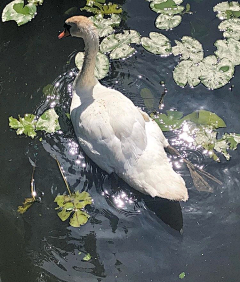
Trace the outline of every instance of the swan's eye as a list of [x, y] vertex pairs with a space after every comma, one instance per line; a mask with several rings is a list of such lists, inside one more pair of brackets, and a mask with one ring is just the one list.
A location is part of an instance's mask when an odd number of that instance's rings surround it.
[[71, 26], [65, 23], [64, 25], [64, 29], [70, 33], [70, 30]]

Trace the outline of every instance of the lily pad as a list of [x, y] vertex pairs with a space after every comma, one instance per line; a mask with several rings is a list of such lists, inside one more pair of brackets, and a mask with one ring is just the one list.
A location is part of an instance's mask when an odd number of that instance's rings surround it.
[[173, 29], [173, 28], [177, 26], [181, 23], [182, 17], [179, 15], [168, 15], [160, 14], [157, 18], [155, 22], [155, 24], [158, 29], [167, 30]]
[[32, 3], [28, 3], [28, 4], [24, 6], [24, 0], [14, 0], [4, 7], [2, 14], [2, 21], [4, 22], [12, 20], [16, 21], [19, 27], [20, 26], [30, 21], [35, 17], [36, 13], [36, 5]]
[[190, 87], [194, 87], [198, 85], [200, 83], [201, 69], [201, 64], [196, 64], [189, 60], [183, 61], [179, 62], [179, 63], [175, 68], [173, 72], [173, 78], [176, 83], [181, 87], [184, 87], [188, 83]]
[[54, 203], [55, 201], [58, 205], [59, 206], [55, 209], [61, 209], [61, 210], [58, 214], [59, 218], [63, 221], [67, 220], [72, 214], [72, 216], [70, 219], [70, 225], [74, 227], [79, 227], [87, 223], [88, 219], [90, 216], [84, 211], [82, 210], [86, 207], [84, 206], [91, 204], [92, 200], [89, 194], [90, 193], [85, 192], [85, 191], [81, 193], [78, 191], [75, 192], [70, 195], [59, 195], [55, 198]]
[[111, 14], [117, 14], [122, 13], [122, 9], [116, 4], [110, 3], [110, 1], [107, 5], [105, 2], [107, 1], [93, 0], [87, 0], [86, 6], [80, 9], [82, 11], [86, 10], [84, 11], [90, 12], [96, 14], [108, 15]]
[[109, 35], [108, 37], [104, 38], [101, 44], [100, 45], [100, 50], [102, 53], [106, 53], [111, 52], [110, 57], [111, 59], [115, 59], [126, 58], [132, 55], [135, 51], [135, 49], [128, 44], [134, 43], [139, 44], [140, 44], [140, 36], [138, 32], [134, 30], [124, 30], [123, 33], [113, 34]]
[[89, 18], [92, 20], [98, 31], [99, 37], [105, 37], [113, 33], [114, 31], [113, 27], [117, 26], [119, 25], [121, 21], [121, 17], [119, 15], [113, 14], [112, 14], [110, 18], [104, 19], [102, 14], [98, 14], [98, 15]]
[[164, 131], [172, 131], [176, 129], [180, 128], [184, 120], [182, 118], [183, 114], [182, 112], [174, 111], [167, 111], [167, 114], [163, 114], [161, 113], [156, 116], [153, 114], [151, 114], [151, 118], [153, 118], [157, 123], [163, 132]]
[[228, 59], [226, 58], [220, 59], [218, 60], [216, 56], [212, 55], [211, 56], [205, 57], [202, 62], [201, 73], [200, 79], [203, 84], [210, 89], [216, 89], [226, 85], [233, 76], [234, 72], [234, 66], [232, 62]]
[[142, 90], [141, 88], [140, 94], [143, 99], [145, 106], [148, 109], [153, 109], [154, 105], [154, 97], [151, 91], [149, 91], [151, 90], [147, 88], [143, 88]]
[[184, 7], [182, 6], [177, 5], [175, 1], [171, 0], [167, 0], [165, 1], [155, 1], [151, 2], [150, 6], [153, 11], [159, 13], [163, 14], [170, 15], [180, 14], [184, 9]]
[[213, 44], [217, 47], [217, 51], [215, 51], [215, 55], [220, 59], [225, 58], [229, 59], [234, 65], [239, 65], [240, 63], [240, 42], [232, 38], [230, 38], [226, 40], [218, 40]]
[[233, 18], [237, 18], [240, 17], [240, 6], [238, 2], [236, 1], [232, 1], [234, 2], [222, 2], [213, 7], [213, 11], [216, 12], [217, 12], [217, 17], [221, 20]]
[[46, 111], [41, 115], [36, 124], [36, 130], [42, 130], [48, 133], [53, 133], [60, 129], [60, 127], [58, 119], [59, 116], [56, 113], [54, 109], [50, 109]]
[[240, 19], [236, 18], [231, 18], [233, 19], [226, 20], [220, 23], [218, 27], [220, 31], [224, 31], [223, 34], [224, 37], [227, 38], [232, 38], [236, 40], [240, 40]]
[[176, 46], [172, 47], [173, 56], [174, 55], [181, 55], [181, 59], [183, 60], [187, 60], [187, 59], [191, 60], [195, 63], [196, 63], [200, 62], [203, 58], [204, 54], [203, 52], [203, 48], [200, 42], [197, 40], [191, 37], [187, 36], [183, 36], [181, 40], [182, 42], [175, 40]]
[[198, 125], [210, 126], [216, 129], [226, 127], [226, 125], [224, 121], [217, 115], [216, 114], [209, 111], [203, 110], [198, 110], [200, 111], [196, 111], [186, 116], [184, 116], [184, 120], [188, 120]]
[[142, 37], [141, 39], [141, 43], [144, 48], [148, 51], [154, 54], [165, 56], [167, 56], [171, 54], [171, 50], [172, 50], [170, 41], [169, 40], [167, 37], [160, 33], [154, 32], [150, 32], [149, 37]]
[[[105, 55], [100, 52], [97, 53], [96, 61], [95, 72], [94, 72], [97, 79], [102, 79], [107, 76], [107, 75], [109, 71], [109, 61], [106, 55]], [[75, 58], [75, 63], [78, 69], [81, 71], [84, 59], [84, 52], [78, 52]]]
[[36, 124], [35, 115], [29, 114], [25, 114], [23, 118], [22, 119], [19, 115], [19, 121], [16, 119], [12, 117], [9, 117], [9, 126], [12, 128], [18, 130], [16, 131], [17, 135], [25, 134], [25, 135], [30, 137], [33, 138], [36, 136], [35, 128]]

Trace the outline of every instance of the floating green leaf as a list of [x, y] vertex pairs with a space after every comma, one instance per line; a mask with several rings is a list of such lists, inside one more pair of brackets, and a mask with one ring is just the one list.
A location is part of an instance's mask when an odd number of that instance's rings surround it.
[[232, 38], [230, 38], [226, 40], [218, 40], [213, 44], [217, 47], [217, 51], [215, 51], [215, 55], [220, 59], [225, 58], [229, 59], [233, 64], [234, 65], [239, 65], [240, 63], [240, 42]]
[[179, 6], [172, 0], [168, 0], [164, 1], [155, 1], [151, 2], [150, 6], [152, 10], [158, 13], [169, 15], [171, 15], [180, 14], [184, 9], [184, 7], [183, 6]]
[[104, 19], [102, 14], [99, 14], [89, 18], [92, 20], [98, 31], [99, 37], [105, 37], [113, 33], [114, 31], [113, 27], [117, 26], [119, 25], [121, 21], [121, 17], [119, 15], [113, 14], [112, 14], [110, 18]]
[[91, 256], [88, 252], [83, 258], [84, 261], [89, 261], [91, 258]]
[[17, 132], [17, 135], [25, 134], [25, 135], [30, 137], [33, 138], [36, 136], [35, 128], [36, 124], [35, 115], [29, 114], [25, 114], [23, 118], [22, 119], [19, 115], [19, 121], [16, 119], [12, 117], [9, 117], [9, 126], [14, 129], [17, 129], [16, 134]]
[[151, 91], [147, 88], [143, 88], [142, 90], [141, 88], [140, 94], [143, 99], [145, 105], [147, 109], [152, 109], [154, 105], [154, 97]]
[[36, 5], [33, 3], [28, 3], [28, 4], [24, 6], [24, 0], [15, 0], [6, 5], [7, 6], [3, 9], [2, 16], [2, 21], [4, 22], [12, 20], [16, 21], [16, 22], [18, 25], [19, 26], [24, 24], [32, 20], [32, 18], [34, 18], [36, 14]]
[[223, 34], [224, 37], [227, 38], [232, 38], [236, 40], [240, 40], [240, 19], [236, 18], [231, 19], [227, 20], [226, 20], [220, 23], [218, 27], [220, 31], [224, 31]]
[[221, 20], [233, 18], [237, 18], [240, 17], [240, 6], [238, 2], [236, 1], [230, 2], [229, 4], [226, 0], [226, 2], [222, 2], [214, 6], [213, 9], [214, 12], [217, 12], [217, 17]]
[[234, 73], [234, 66], [232, 62], [230, 60], [226, 58], [220, 59], [218, 60], [216, 56], [212, 55], [211, 56], [205, 57], [202, 62], [201, 67], [201, 74], [200, 79], [203, 84], [210, 89], [216, 89], [221, 87], [227, 84], [232, 77]]
[[158, 29], [164, 30], [168, 30], [172, 29], [177, 26], [181, 23], [182, 17], [179, 15], [170, 15], [160, 14], [157, 18], [155, 22], [155, 24]]
[[53, 108], [49, 110], [45, 111], [40, 117], [38, 121], [36, 121], [36, 116], [32, 114], [25, 114], [23, 118], [22, 119], [19, 115], [19, 120], [16, 119], [12, 117], [9, 117], [9, 124], [10, 128], [16, 129], [17, 131], [16, 130], [17, 135], [25, 134], [25, 135], [30, 137], [33, 138], [36, 136], [36, 130], [43, 130], [47, 132], [48, 133], [52, 133], [60, 129], [60, 126], [58, 120], [58, 116]]
[[183, 272], [179, 274], [179, 278], [181, 279], [185, 278], [186, 274], [185, 276], [185, 272]]
[[151, 118], [153, 118], [157, 123], [160, 127], [162, 131], [172, 131], [176, 129], [180, 128], [184, 120], [182, 118], [183, 114], [182, 112], [174, 111], [167, 111], [167, 114], [159, 114], [157, 115], [151, 114]]
[[36, 203], [36, 199], [34, 198], [25, 198], [25, 200], [22, 206], [18, 206], [18, 210], [17, 211], [21, 214], [25, 213], [32, 205], [35, 201]]
[[141, 43], [144, 48], [148, 51], [154, 54], [165, 56], [167, 56], [171, 54], [171, 50], [172, 50], [170, 42], [168, 38], [162, 34], [160, 33], [154, 32], [150, 32], [149, 37], [142, 37], [141, 39]]
[[96, 0], [87, 0], [86, 6], [80, 9], [82, 11], [86, 10], [84, 11], [90, 12], [96, 14], [108, 15], [109, 14], [117, 14], [122, 13], [122, 9], [116, 4], [112, 4], [112, 3], [105, 4], [106, 1]]
[[132, 47], [128, 45], [132, 43], [140, 44], [140, 36], [138, 32], [134, 30], [124, 30], [123, 33], [113, 34], [109, 35], [108, 37], [104, 38], [101, 44], [100, 45], [100, 50], [102, 53], [106, 53], [111, 52], [110, 57], [111, 59], [115, 59], [126, 58], [132, 55], [135, 51], [136, 50]]
[[[105, 55], [98, 51], [96, 59], [95, 74], [96, 78], [100, 80], [107, 76], [107, 75], [109, 71], [109, 61], [106, 55]], [[83, 63], [84, 59], [84, 52], [78, 52], [75, 58], [75, 63], [78, 69], [81, 70], [82, 68]]]
[[182, 42], [175, 40], [176, 46], [172, 47], [172, 51], [175, 56], [177, 55], [181, 55], [181, 59], [183, 60], [187, 60], [188, 59], [196, 63], [200, 62], [203, 58], [203, 54], [204, 55], [202, 46], [200, 42], [193, 38], [188, 36], [183, 36], [181, 40]]
[[201, 70], [201, 66], [200, 64], [196, 64], [189, 60], [185, 60], [187, 61], [182, 61], [178, 63], [173, 72], [173, 78], [176, 83], [181, 87], [184, 87], [187, 83], [191, 86], [189, 87], [194, 87], [198, 85], [200, 82]]
[[58, 130], [60, 130], [60, 126], [58, 121], [58, 117], [59, 117], [56, 113], [54, 109], [50, 109], [46, 111], [41, 115], [36, 124], [36, 130], [42, 130], [48, 133], [53, 133], [57, 131]]
[[226, 127], [226, 125], [224, 121], [218, 116], [214, 113], [204, 110], [198, 110], [200, 111], [196, 111], [184, 117], [184, 120], [188, 120], [195, 123], [195, 124], [200, 125], [211, 126], [214, 128], [221, 128]]
[[67, 220], [72, 214], [72, 216], [70, 219], [70, 225], [74, 227], [80, 227], [80, 226], [85, 224], [88, 220], [89, 216], [83, 209], [84, 209], [86, 205], [88, 205], [92, 203], [92, 199], [89, 194], [89, 193], [85, 192], [85, 191], [81, 193], [78, 191], [69, 195], [59, 195], [55, 198], [54, 202], [56, 202], [58, 206], [56, 209], [61, 209], [61, 210], [58, 214], [59, 218], [63, 221]]

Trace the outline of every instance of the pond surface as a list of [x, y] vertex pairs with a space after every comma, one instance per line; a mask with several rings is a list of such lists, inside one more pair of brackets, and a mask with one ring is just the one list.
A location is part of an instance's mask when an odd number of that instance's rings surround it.
[[[240, 150], [230, 152], [232, 156], [230, 162], [221, 157], [221, 163], [217, 163], [203, 155], [200, 151], [186, 150], [189, 157], [223, 182], [222, 186], [213, 183], [214, 193], [198, 192], [193, 185], [188, 170], [183, 166], [178, 170], [184, 178], [189, 189], [189, 201], [180, 204], [159, 199], [153, 200], [134, 191], [122, 181], [116, 181], [99, 169], [86, 157], [77, 144], [71, 125], [64, 115], [68, 112], [71, 92], [71, 84], [76, 74], [73, 57], [77, 51], [83, 51], [83, 41], [72, 37], [59, 41], [57, 37], [67, 16], [63, 13], [73, 6], [85, 4], [74, 1], [45, 1], [42, 7], [38, 7], [38, 14], [33, 21], [19, 28], [14, 22], [1, 23], [0, 28], [1, 67], [0, 71], [1, 115], [1, 166], [0, 231], [0, 281], [9, 282], [102, 281], [106, 282], [145, 281], [178, 281], [180, 273], [185, 272], [186, 276], [183, 281], [239, 281], [240, 269], [240, 185], [239, 164]], [[176, 109], [185, 115], [199, 109], [211, 111], [223, 118], [227, 125], [225, 131], [240, 133], [240, 104], [239, 100], [240, 66], [236, 67], [235, 75], [228, 85], [218, 90], [210, 91], [201, 85], [193, 89], [186, 87], [182, 89], [175, 84], [172, 77], [172, 72], [179, 59], [173, 56], [162, 58], [146, 52], [141, 46], [136, 46], [137, 54], [126, 60], [112, 61], [110, 75], [101, 82], [105, 85], [113, 87], [124, 93], [138, 106], [145, 106], [139, 94], [141, 89], [147, 87], [155, 94], [156, 108], [163, 89], [159, 81], [164, 81], [168, 92], [164, 99], [164, 110]], [[205, 55], [213, 54], [215, 48], [212, 44], [223, 35], [217, 28], [219, 21], [211, 8], [219, 1], [198, 0], [190, 2], [193, 15], [185, 15], [179, 27], [164, 33], [173, 42], [185, 35], [193, 36], [203, 44]], [[8, 117], [34, 113], [40, 114], [50, 106], [42, 92], [43, 87], [55, 82], [58, 96], [56, 109], [59, 115], [63, 134], [43, 135], [43, 141], [18, 136], [8, 127]], [[88, 191], [95, 202], [89, 210], [91, 218], [87, 224], [80, 228], [69, 227], [68, 222], [61, 222], [56, 213], [54, 199], [58, 193], [63, 193], [66, 189], [53, 155], [57, 157], [63, 168], [71, 189]], [[148, 1], [142, 0], [127, 0], [122, 7], [127, 15], [124, 27], [138, 30], [142, 36], [148, 36], [150, 31], [159, 31], [153, 26], [157, 14], [150, 10]], [[21, 217], [17, 212], [17, 208], [30, 193], [30, 184], [32, 169], [29, 158], [37, 162], [35, 179], [38, 195], [42, 195], [41, 203], [35, 205]], [[83, 258], [88, 252], [91, 256], [91, 260], [83, 262]], [[170, 141], [177, 137], [172, 134], [166, 134]], [[2, 10], [9, 1], [2, 1], [0, 5]], [[230, 85], [234, 85], [231, 92]]]

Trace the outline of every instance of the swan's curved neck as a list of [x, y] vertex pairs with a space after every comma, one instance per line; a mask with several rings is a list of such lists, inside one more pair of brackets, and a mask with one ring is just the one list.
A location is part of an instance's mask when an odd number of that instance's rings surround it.
[[86, 29], [86, 30], [82, 36], [85, 44], [85, 54], [82, 69], [77, 76], [74, 83], [75, 89], [78, 95], [79, 89], [81, 92], [81, 88], [84, 91], [88, 89], [92, 89], [97, 83], [98, 82], [96, 78], [95, 77], [94, 72], [96, 60], [96, 56], [99, 49], [99, 39], [97, 34], [95, 30], [90, 29]]

